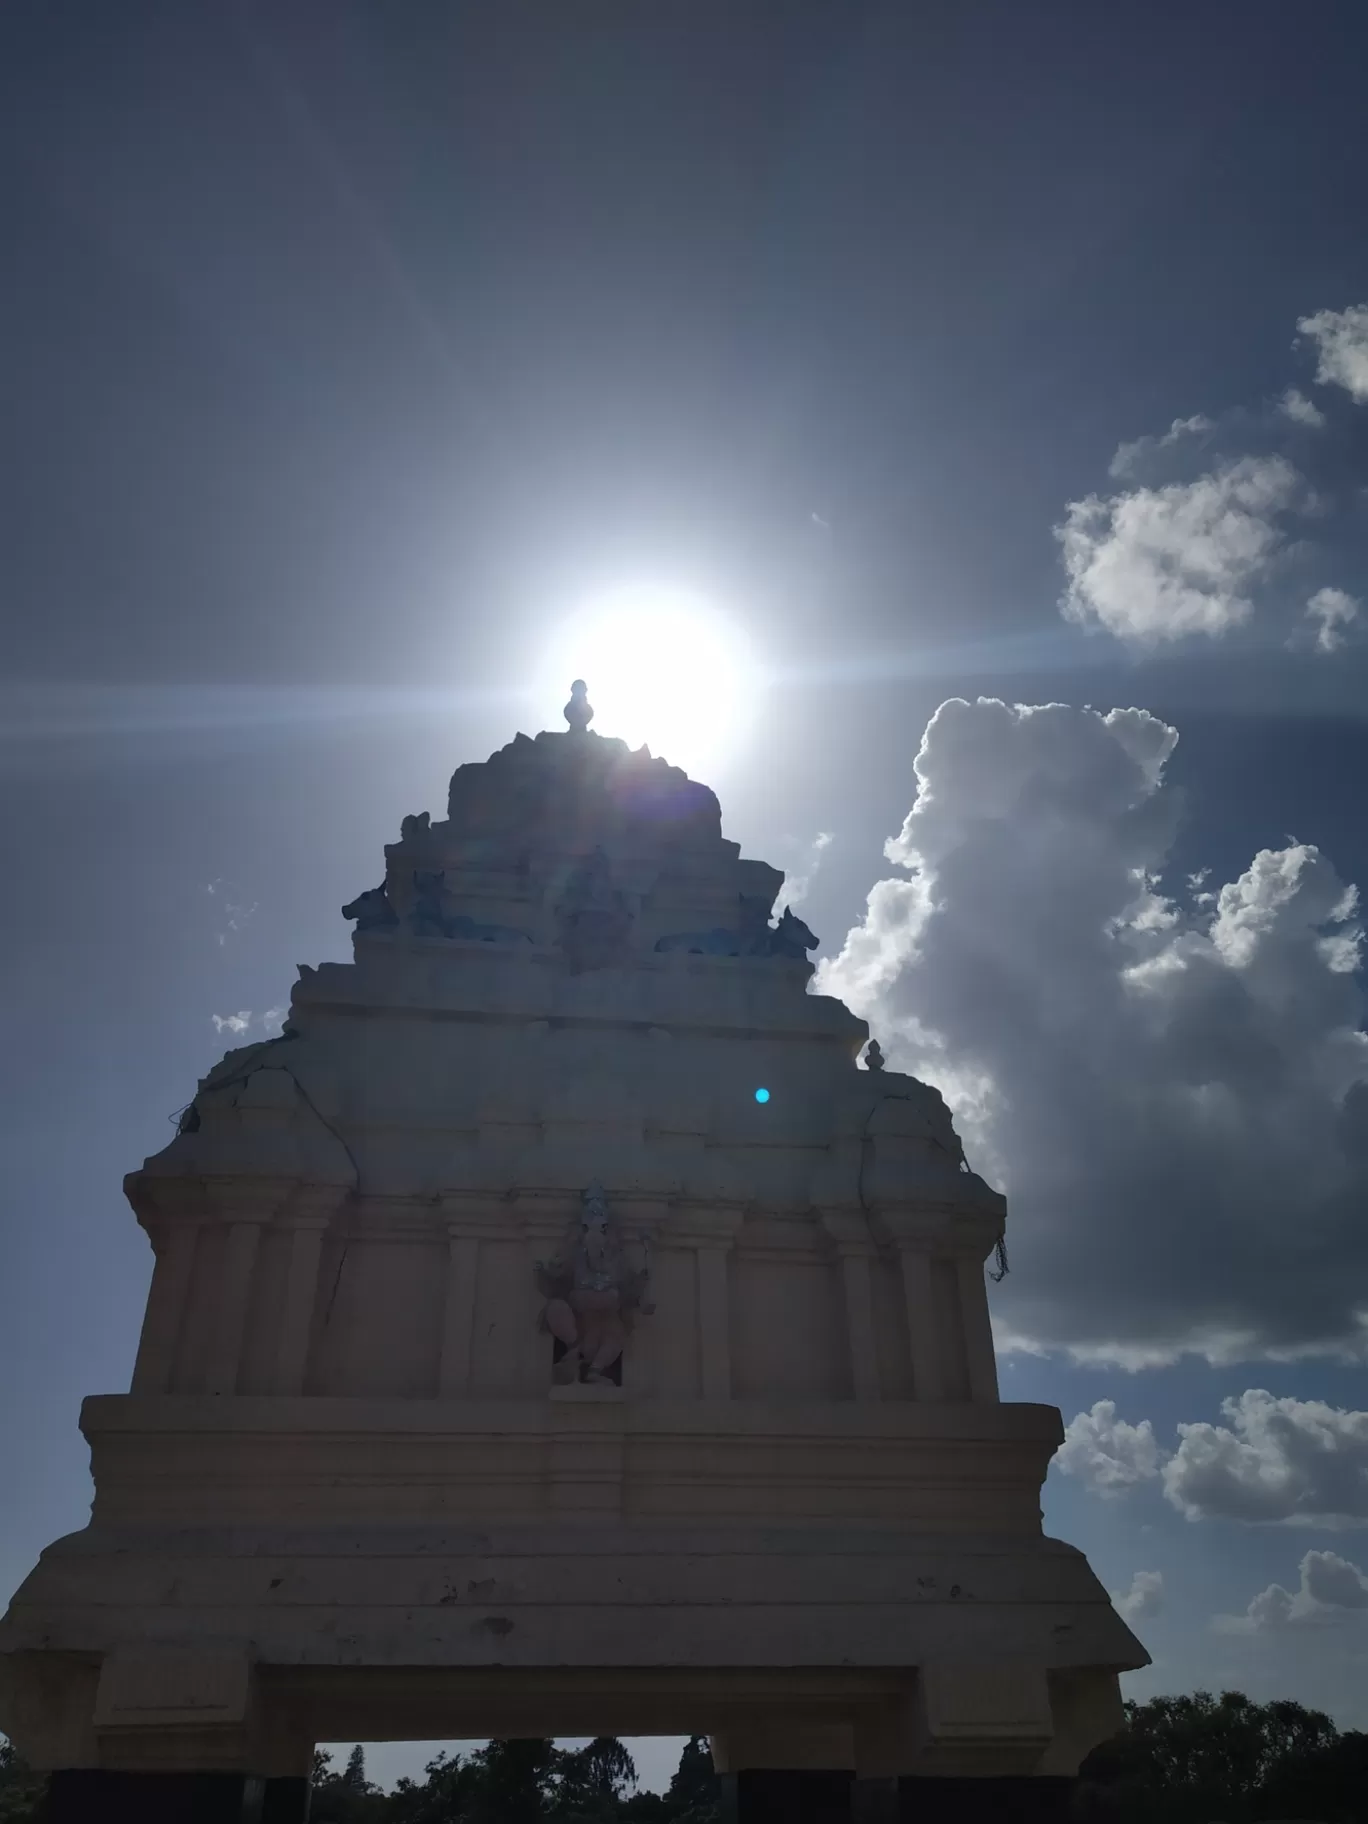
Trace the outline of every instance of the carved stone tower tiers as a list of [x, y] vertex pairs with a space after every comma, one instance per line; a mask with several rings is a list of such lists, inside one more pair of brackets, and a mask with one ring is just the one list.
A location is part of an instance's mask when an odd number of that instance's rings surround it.
[[792, 914], [770, 923], [782, 875], [723, 838], [716, 797], [665, 762], [594, 734], [579, 685], [563, 733], [524, 737], [452, 778], [446, 821], [406, 817], [381, 884], [353, 901], [354, 962], [301, 968], [283, 1037], [230, 1053], [202, 1082], [173, 1142], [125, 1182], [156, 1262], [131, 1392], [84, 1403], [96, 1489], [90, 1526], [48, 1548], [0, 1626], [0, 1723], [35, 1764], [56, 1770], [53, 1817], [301, 1818], [315, 1740], [706, 1732], [742, 1816], [848, 1817], [1055, 1816], [1082, 1753], [1118, 1725], [1117, 1672], [1146, 1660], [1079, 1553], [1041, 1534], [1039, 1488], [1062, 1429], [1055, 1410], [999, 1401], [983, 1267], [1003, 1232], [1004, 1201], [968, 1169], [940, 1095], [888, 1069], [844, 1005], [808, 992], [814, 937]]

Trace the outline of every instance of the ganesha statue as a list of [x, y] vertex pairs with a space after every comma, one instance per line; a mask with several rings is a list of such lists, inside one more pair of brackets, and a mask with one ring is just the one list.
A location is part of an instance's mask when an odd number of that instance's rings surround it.
[[641, 1266], [633, 1266], [628, 1257], [628, 1246], [615, 1219], [609, 1214], [603, 1187], [596, 1182], [582, 1193], [580, 1214], [568, 1231], [555, 1257], [536, 1265], [537, 1283], [546, 1300], [540, 1322], [563, 1348], [552, 1372], [555, 1382], [601, 1384], [614, 1380], [612, 1371], [621, 1357], [632, 1318], [638, 1312], [648, 1316], [655, 1308], [649, 1301], [649, 1263], [643, 1241]]

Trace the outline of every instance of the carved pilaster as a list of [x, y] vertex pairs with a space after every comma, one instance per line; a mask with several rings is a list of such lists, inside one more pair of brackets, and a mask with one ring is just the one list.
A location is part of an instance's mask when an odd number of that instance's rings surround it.
[[290, 1235], [286, 1285], [272, 1377], [272, 1390], [281, 1394], [299, 1394], [303, 1391], [318, 1283], [322, 1241], [340, 1197], [330, 1189], [324, 1196], [310, 1197], [301, 1208], [287, 1216], [283, 1225]]
[[470, 1386], [471, 1358], [480, 1240], [479, 1235], [463, 1232], [458, 1226], [448, 1223], [448, 1256], [446, 1288], [438, 1382], [440, 1396], [448, 1398], [464, 1395]]
[[937, 1311], [932, 1271], [933, 1245], [944, 1229], [944, 1222], [935, 1216], [904, 1211], [881, 1212], [876, 1227], [896, 1248], [903, 1291], [913, 1379], [913, 1397], [920, 1401], [939, 1401], [945, 1398], [946, 1381], [942, 1354], [944, 1326]]
[[[448, 1246], [438, 1377], [438, 1397], [459, 1399], [469, 1392], [472, 1382], [477, 1293], [482, 1247], [485, 1242], [507, 1243], [512, 1236], [525, 1238], [526, 1226], [522, 1218], [484, 1195], [449, 1192], [440, 1200]], [[530, 1253], [546, 1252], [553, 1229], [539, 1226], [539, 1240], [531, 1245]], [[534, 1322], [528, 1334], [538, 1340]], [[533, 1384], [530, 1367], [528, 1385]]]
[[293, 1186], [287, 1181], [265, 1180], [226, 1180], [210, 1186], [210, 1202], [227, 1224], [227, 1237], [213, 1323], [206, 1360], [205, 1392], [230, 1395], [236, 1391], [252, 1278], [262, 1228], [276, 1216]]
[[976, 1402], [987, 1403], [997, 1402], [1000, 1397], [982, 1257], [979, 1253], [962, 1251], [957, 1255], [956, 1269], [967, 1359], [970, 1397]]
[[700, 1394], [703, 1399], [730, 1400], [732, 1392], [729, 1256], [744, 1215], [740, 1209], [684, 1209], [677, 1211], [672, 1226], [672, 1240], [695, 1250], [699, 1344]]
[[156, 1238], [154, 1270], [133, 1373], [131, 1391], [136, 1394], [164, 1393], [170, 1390], [176, 1349], [189, 1294], [198, 1229], [198, 1223], [182, 1220], [165, 1223]]
[[877, 1251], [867, 1218], [855, 1212], [821, 1212], [822, 1227], [831, 1241], [840, 1265], [853, 1390], [856, 1401], [878, 1401], [882, 1395], [876, 1347], [871, 1262]]
[[931, 1271], [931, 1256], [923, 1247], [899, 1246], [899, 1261], [903, 1288], [912, 1365], [914, 1398], [936, 1402], [944, 1398], [944, 1377], [942, 1369], [940, 1327], [937, 1321]]

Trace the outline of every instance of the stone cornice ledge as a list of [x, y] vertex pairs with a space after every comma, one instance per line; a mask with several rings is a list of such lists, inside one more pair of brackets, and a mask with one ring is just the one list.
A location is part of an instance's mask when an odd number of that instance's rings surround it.
[[[86, 1438], [118, 1433], [413, 1435], [526, 1435], [543, 1433], [557, 1424], [562, 1409], [550, 1400], [359, 1399], [295, 1396], [128, 1395], [90, 1395], [82, 1405], [81, 1425]], [[902, 1402], [783, 1402], [735, 1400], [627, 1401], [608, 1407], [576, 1410], [576, 1417], [636, 1436], [820, 1437], [918, 1440], [932, 1442], [1058, 1445], [1064, 1434], [1056, 1408], [1032, 1403]]]

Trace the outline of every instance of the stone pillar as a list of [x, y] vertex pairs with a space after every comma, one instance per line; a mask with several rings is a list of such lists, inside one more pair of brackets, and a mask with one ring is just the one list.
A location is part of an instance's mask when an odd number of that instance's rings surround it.
[[777, 1713], [763, 1710], [728, 1718], [723, 1728], [710, 1736], [714, 1766], [721, 1779], [722, 1817], [733, 1824], [846, 1824], [851, 1817], [852, 1770], [852, 1731], [849, 1723], [820, 1713]]
[[297, 1395], [303, 1391], [317, 1290], [322, 1242], [331, 1219], [329, 1214], [311, 1212], [286, 1221], [290, 1242], [285, 1291], [271, 1389], [278, 1394]]
[[[286, 1707], [263, 1705], [251, 1656], [239, 1648], [140, 1647], [120, 1648], [106, 1655], [98, 1668], [82, 1667], [80, 1689], [67, 1689], [68, 1704], [85, 1694], [85, 1741], [71, 1743], [51, 1775], [45, 1818], [49, 1824], [305, 1824], [313, 1743], [306, 1724]], [[40, 1704], [40, 1741], [52, 1725], [53, 1691]]]
[[956, 1274], [962, 1318], [971, 1400], [981, 1403], [995, 1403], [1000, 1399], [982, 1256], [972, 1252], [959, 1252], [956, 1262]]
[[721, 1815], [727, 1824], [847, 1824], [852, 1817], [851, 1803], [852, 1775], [845, 1769], [784, 1769], [748, 1768], [721, 1777]]
[[136, 1394], [164, 1393], [170, 1390], [178, 1339], [189, 1293], [199, 1224], [193, 1220], [174, 1220], [161, 1227], [156, 1253], [154, 1270], [133, 1373], [131, 1391]]
[[923, 1777], [913, 1776], [898, 1781], [899, 1823], [916, 1824], [1069, 1824], [1075, 1780], [1043, 1776]]
[[309, 1804], [309, 1781], [305, 1778], [266, 1779], [234, 1772], [140, 1772], [98, 1769], [67, 1769], [51, 1775], [45, 1818], [48, 1824], [306, 1824]]
[[821, 1216], [822, 1225], [833, 1244], [840, 1265], [853, 1394], [857, 1401], [878, 1401], [882, 1393], [878, 1367], [871, 1273], [871, 1262], [876, 1250], [867, 1219], [862, 1214], [825, 1212]]

